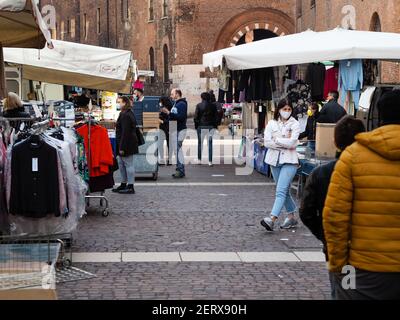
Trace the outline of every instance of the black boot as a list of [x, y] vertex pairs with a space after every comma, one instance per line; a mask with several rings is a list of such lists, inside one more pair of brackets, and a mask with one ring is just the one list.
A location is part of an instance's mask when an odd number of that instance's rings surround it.
[[127, 188], [127, 184], [126, 183], [122, 183], [119, 187], [112, 189], [112, 192], [117, 193], [122, 190], [126, 189]]
[[135, 194], [135, 190], [133, 185], [131, 184], [129, 185], [124, 189], [119, 191], [120, 194]]

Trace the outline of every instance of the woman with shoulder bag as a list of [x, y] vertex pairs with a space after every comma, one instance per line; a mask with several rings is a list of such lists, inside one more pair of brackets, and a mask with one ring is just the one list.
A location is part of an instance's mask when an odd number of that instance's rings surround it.
[[274, 120], [269, 121], [265, 131], [264, 144], [268, 149], [265, 161], [271, 168], [273, 177], [277, 185], [276, 190], [276, 195], [274, 205], [270, 217], [267, 217], [261, 221], [261, 225], [271, 232], [274, 230], [275, 224], [279, 217], [283, 208], [285, 207], [288, 215], [281, 227], [283, 229], [290, 229], [298, 226], [298, 221], [295, 219], [296, 205], [290, 193], [291, 184], [299, 168], [299, 161], [296, 149], [299, 142], [300, 128], [298, 121], [293, 118], [293, 108], [291, 102], [287, 99], [282, 99], [275, 110]]
[[117, 121], [116, 128], [116, 137], [119, 169], [121, 174], [122, 182], [120, 186], [111, 191], [122, 194], [135, 194], [134, 184], [135, 180], [134, 155], [139, 153], [139, 143], [137, 133], [137, 124], [131, 105], [130, 99], [124, 96], [118, 98], [118, 103], [120, 106], [121, 112]]

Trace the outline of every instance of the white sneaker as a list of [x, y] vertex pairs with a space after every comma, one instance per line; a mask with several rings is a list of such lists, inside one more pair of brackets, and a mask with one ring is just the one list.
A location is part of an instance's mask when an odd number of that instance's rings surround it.
[[268, 218], [264, 218], [261, 222], [261, 224], [265, 229], [266, 227], [267, 231], [272, 232], [274, 231], [274, 228], [275, 224], [273, 220], [271, 219], [273, 218], [266, 217]]

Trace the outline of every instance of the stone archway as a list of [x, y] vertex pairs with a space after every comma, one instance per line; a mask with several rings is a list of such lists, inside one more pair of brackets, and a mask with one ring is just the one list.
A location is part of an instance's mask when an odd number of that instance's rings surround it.
[[235, 46], [242, 36], [253, 30], [262, 29], [268, 30], [279, 36], [293, 33], [295, 30], [295, 26], [292, 18], [280, 11], [272, 9], [260, 8], [249, 10], [235, 16], [226, 23], [219, 35], [214, 46], [214, 50], [222, 49], [231, 46]]

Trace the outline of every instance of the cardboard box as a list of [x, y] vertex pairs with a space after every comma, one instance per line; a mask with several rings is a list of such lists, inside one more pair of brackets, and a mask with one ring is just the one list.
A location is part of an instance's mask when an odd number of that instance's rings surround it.
[[35, 289], [21, 289], [17, 290], [10, 290], [0, 291], [0, 300], [57, 300], [57, 295], [55, 290]]
[[333, 159], [336, 157], [336, 153], [337, 149], [334, 142], [334, 131], [336, 124], [326, 124], [318, 123], [316, 133], [316, 157], [319, 159]]

